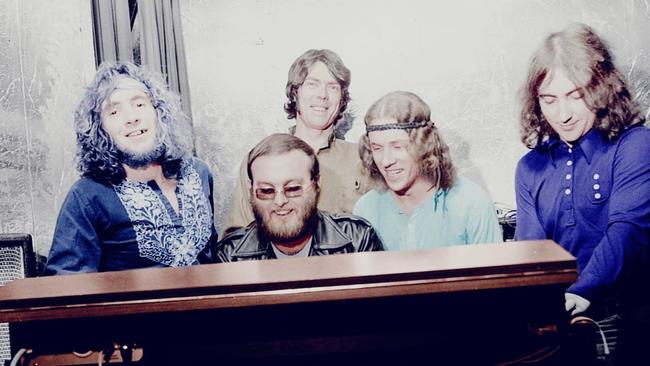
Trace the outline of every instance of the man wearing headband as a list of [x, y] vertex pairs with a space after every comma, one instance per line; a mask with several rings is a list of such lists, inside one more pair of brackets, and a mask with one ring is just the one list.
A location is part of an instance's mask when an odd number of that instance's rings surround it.
[[[295, 60], [288, 73], [286, 88], [287, 101], [284, 107], [289, 119], [295, 119], [295, 125], [290, 132], [310, 145], [317, 154], [321, 167], [321, 193], [317, 208], [334, 213], [351, 213], [356, 200], [369, 189], [368, 178], [362, 174], [362, 168], [358, 157], [356, 144], [344, 141], [341, 131], [347, 122], [346, 118], [352, 118], [349, 113], [345, 113], [350, 98], [348, 90], [352, 74], [335, 52], [326, 49], [318, 50], [313, 49], [306, 52]], [[249, 202], [250, 182], [246, 174], [246, 165], [244, 161], [240, 168], [239, 176], [234, 189], [232, 205], [225, 223], [225, 232], [248, 225], [254, 218]]]
[[218, 243], [213, 256], [216, 262], [223, 262], [316, 256], [357, 252], [383, 250], [383, 245], [370, 224], [361, 218], [343, 214], [338, 215], [320, 211], [316, 207], [321, 190], [319, 185], [320, 177], [319, 162], [312, 148], [305, 141], [289, 134], [273, 134], [263, 140], [249, 152], [247, 163], [247, 174], [251, 182], [251, 195], [250, 204], [254, 213], [255, 221], [246, 227], [235, 230], [228, 234]]
[[502, 236], [496, 215], [495, 207], [485, 192], [471, 181], [456, 177], [449, 150], [430, 118], [430, 109], [418, 96], [409, 92], [397, 91], [388, 94], [374, 103], [367, 112], [365, 119], [367, 133], [360, 139], [359, 152], [362, 161], [377, 188], [362, 196], [354, 207], [354, 213], [369, 220], [378, 232], [387, 250], [405, 250], [449, 246], [461, 244], [502, 242]]
[[192, 156], [191, 126], [180, 105], [180, 99], [169, 91], [163, 81], [139, 67], [129, 63], [105, 63], [100, 66], [93, 82], [75, 112], [75, 126], [78, 146], [77, 165], [82, 177], [73, 185], [61, 207], [45, 271], [47, 275], [83, 272], [108, 271], [157, 266], [187, 266], [209, 260], [209, 242], [216, 240], [216, 230], [213, 223], [212, 177], [206, 165]]

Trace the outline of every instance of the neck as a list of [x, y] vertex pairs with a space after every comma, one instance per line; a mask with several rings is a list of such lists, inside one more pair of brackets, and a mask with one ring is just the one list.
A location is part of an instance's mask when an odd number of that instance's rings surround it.
[[432, 183], [421, 177], [419, 177], [408, 189], [402, 192], [391, 191], [391, 193], [404, 213], [409, 214], [416, 208], [432, 197], [437, 191], [435, 184]]
[[158, 184], [167, 180], [164, 175], [162, 170], [162, 166], [158, 163], [154, 163], [142, 168], [133, 168], [127, 165], [123, 164], [127, 178], [134, 181], [143, 182], [147, 182], [153, 180], [155, 180]]
[[294, 135], [304, 141], [317, 152], [323, 147], [328, 145], [329, 139], [332, 134], [334, 129], [334, 125], [329, 126], [328, 128], [323, 130], [314, 129], [307, 127], [297, 116], [296, 121], [296, 127]]
[[301, 251], [307, 244], [311, 240], [312, 234], [310, 233], [291, 241], [285, 242], [275, 243], [277, 242], [272, 242], [272, 246], [273, 245], [281, 252], [286, 255], [293, 255]]

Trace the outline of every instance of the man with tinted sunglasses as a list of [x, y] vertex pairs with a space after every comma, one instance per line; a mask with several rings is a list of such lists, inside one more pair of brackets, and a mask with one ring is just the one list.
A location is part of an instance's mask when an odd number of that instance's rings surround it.
[[225, 237], [216, 245], [214, 257], [216, 262], [302, 257], [368, 251], [383, 251], [383, 244], [367, 221], [356, 216], [331, 214], [316, 208], [320, 192], [319, 181], [319, 165], [313, 149], [301, 139], [288, 134], [273, 134], [263, 140], [250, 151], [247, 161], [247, 171], [251, 184], [250, 201], [255, 220], [246, 227], [237, 229]]

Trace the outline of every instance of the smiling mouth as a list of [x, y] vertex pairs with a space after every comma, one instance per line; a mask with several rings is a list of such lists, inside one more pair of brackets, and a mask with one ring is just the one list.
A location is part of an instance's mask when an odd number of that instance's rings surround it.
[[312, 109], [319, 112], [324, 112], [328, 111], [329, 108], [328, 107], [320, 106], [311, 106]]
[[284, 209], [282, 210], [274, 210], [272, 213], [278, 216], [283, 217], [287, 216], [288, 215], [293, 212], [293, 209]]
[[392, 169], [388, 170], [385, 170], [386, 174], [386, 175], [388, 178], [392, 178], [397, 176], [404, 171], [402, 170], [404, 169]]
[[136, 130], [129, 133], [125, 135], [127, 138], [132, 137], [136, 137], [144, 134], [148, 132], [148, 130], [144, 129], [139, 129], [141, 130]]

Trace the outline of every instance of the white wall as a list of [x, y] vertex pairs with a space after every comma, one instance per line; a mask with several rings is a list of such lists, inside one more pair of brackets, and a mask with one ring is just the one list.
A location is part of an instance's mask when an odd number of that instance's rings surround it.
[[[331, 48], [337, 52], [352, 71], [352, 107], [358, 116], [347, 138], [355, 142], [363, 131], [362, 118], [369, 105], [385, 93], [397, 89], [415, 91], [431, 105], [435, 119], [452, 148], [459, 171], [485, 187], [496, 201], [514, 204], [513, 174], [516, 161], [526, 151], [518, 141], [516, 92], [520, 86], [530, 54], [548, 32], [561, 29], [573, 20], [589, 23], [610, 42], [622, 70], [626, 71], [644, 102], [648, 100], [650, 59], [650, 5], [648, 1], [518, 1], [494, 0], [490, 1], [296, 0], [184, 0], [180, 2], [198, 154], [209, 163], [215, 175], [217, 221], [221, 224], [227, 211], [236, 168], [246, 151], [268, 133], [285, 130], [290, 125], [282, 109], [287, 70], [294, 59], [309, 48]], [[94, 72], [90, 2], [86, 0], [0, 0], [0, 232], [32, 232], [38, 252], [47, 255], [58, 210], [69, 188], [79, 175], [74, 168], [75, 138], [72, 125], [73, 112]]]
[[353, 129], [347, 135], [348, 140], [356, 141], [363, 132], [363, 117], [369, 105], [386, 93], [398, 89], [416, 92], [431, 106], [433, 116], [450, 146], [460, 173], [471, 178], [488, 190], [494, 200], [514, 206], [514, 170], [517, 161], [526, 150], [519, 141], [517, 116], [519, 112], [517, 93], [522, 83], [530, 56], [549, 32], [560, 30], [572, 22], [583, 22], [592, 26], [611, 44], [621, 70], [633, 69], [633, 79], [644, 87], [646, 98], [650, 60], [650, 6], [647, 1], [543, 1], [501, 0], [483, 1], [329, 0], [232, 0], [210, 1], [181, 1], [181, 13], [191, 91], [192, 111], [197, 133], [198, 154], [210, 164], [216, 177], [217, 219], [221, 222], [229, 207], [229, 198], [237, 166], [247, 151], [261, 138], [271, 132], [284, 131], [290, 124], [282, 110], [287, 72], [293, 60], [309, 48], [329, 48], [338, 53], [352, 72], [351, 105], [357, 116]]
[[35, 250], [44, 255], [48, 253], [59, 208], [70, 186], [79, 177], [73, 165], [75, 150], [75, 137], [73, 127], [73, 111], [83, 92], [83, 88], [94, 74], [94, 57], [93, 53], [90, 2], [86, 0], [49, 1], [45, 0], [0, 0], [0, 232], [25, 232], [33, 234]]

